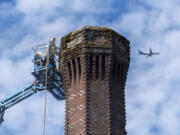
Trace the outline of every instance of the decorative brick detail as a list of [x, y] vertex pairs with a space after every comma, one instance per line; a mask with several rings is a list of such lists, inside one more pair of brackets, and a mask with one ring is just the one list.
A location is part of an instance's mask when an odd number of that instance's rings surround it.
[[129, 54], [129, 41], [125, 38], [114, 31], [110, 29], [103, 27], [97, 27], [87, 26], [77, 31], [73, 32], [62, 38], [60, 52], [60, 68], [63, 84], [65, 90], [66, 102], [66, 111], [65, 134], [68, 135], [127, 135], [125, 128], [126, 123], [125, 106], [125, 93], [124, 91], [127, 73], [130, 59]]

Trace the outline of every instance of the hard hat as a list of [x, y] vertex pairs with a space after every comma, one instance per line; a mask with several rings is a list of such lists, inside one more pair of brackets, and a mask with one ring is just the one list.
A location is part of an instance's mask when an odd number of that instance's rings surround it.
[[40, 57], [42, 56], [42, 52], [36, 52], [36, 55]]

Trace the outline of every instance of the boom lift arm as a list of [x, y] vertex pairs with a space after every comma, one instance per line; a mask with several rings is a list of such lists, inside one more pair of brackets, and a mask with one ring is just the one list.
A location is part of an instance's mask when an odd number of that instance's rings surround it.
[[0, 105], [0, 126], [1, 124], [4, 120], [3, 118], [5, 110], [6, 110], [20, 102], [29, 97], [33, 95], [39, 91], [43, 90], [43, 87], [40, 87], [37, 82], [32, 83], [34, 84], [29, 85], [29, 86], [24, 88], [24, 89], [20, 91], [15, 94], [12, 95], [8, 97], [3, 100], [1, 100]]
[[[32, 73], [32, 74], [35, 78], [35, 80], [32, 84], [16, 93], [0, 101], [0, 125], [4, 120], [3, 118], [5, 110], [6, 110], [20, 102], [29, 97], [33, 95], [39, 91], [41, 91], [45, 90], [45, 85], [46, 69], [48, 70], [48, 74], [47, 78], [48, 78], [47, 86], [47, 90], [58, 100], [64, 100], [65, 98], [64, 91], [62, 87], [60, 75], [58, 68], [57, 70], [57, 65], [56, 65], [58, 61], [57, 58], [59, 56], [59, 52], [57, 47], [55, 45], [55, 38], [53, 38], [49, 43], [48, 45], [45, 44], [36, 46], [33, 50], [34, 54], [34, 58], [32, 60], [33, 64], [34, 62], [34, 67]], [[47, 64], [45, 63], [48, 62]]]

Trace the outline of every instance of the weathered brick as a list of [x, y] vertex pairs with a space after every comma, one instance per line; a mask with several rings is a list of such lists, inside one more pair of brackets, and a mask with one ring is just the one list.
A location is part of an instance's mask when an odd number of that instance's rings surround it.
[[128, 69], [130, 60], [129, 52], [129, 41], [124, 37], [112, 30], [104, 27], [99, 27], [87, 26], [79, 30], [73, 32], [62, 38], [60, 52], [60, 65], [59, 65], [63, 82], [63, 86], [65, 90], [66, 102], [66, 113], [65, 134], [68, 135], [127, 135], [125, 128], [126, 123], [125, 108], [125, 94], [124, 90], [126, 79]]

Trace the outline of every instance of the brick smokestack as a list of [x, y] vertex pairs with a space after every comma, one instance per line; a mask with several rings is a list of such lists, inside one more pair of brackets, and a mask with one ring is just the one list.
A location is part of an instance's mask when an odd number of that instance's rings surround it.
[[65, 134], [68, 135], [127, 135], [125, 128], [126, 123], [125, 102], [125, 94], [124, 90], [130, 59], [129, 42], [126, 38], [112, 30], [104, 27], [87, 26], [79, 30], [73, 32], [63, 37], [61, 42], [60, 53], [60, 65], [59, 65], [63, 82], [63, 86], [65, 90], [66, 104], [66, 109]]

